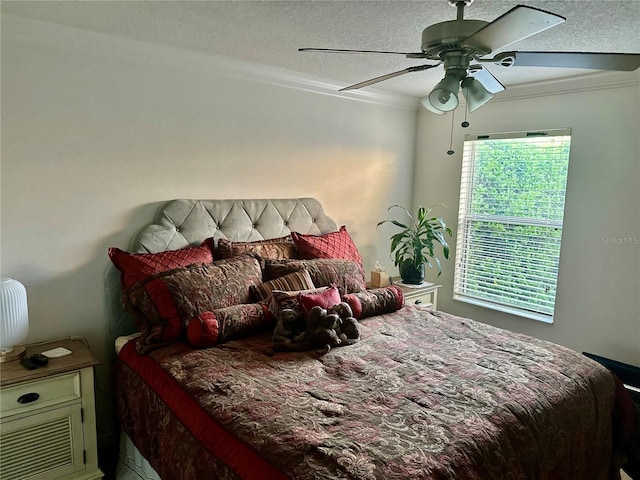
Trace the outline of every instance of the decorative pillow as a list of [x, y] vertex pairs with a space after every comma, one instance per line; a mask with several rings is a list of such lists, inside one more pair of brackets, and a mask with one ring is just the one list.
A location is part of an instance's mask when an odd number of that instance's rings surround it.
[[194, 347], [210, 347], [227, 340], [249, 335], [275, 327], [275, 321], [269, 313], [266, 303], [255, 303], [236, 305], [212, 311], [204, 312], [189, 320], [187, 328], [187, 339]]
[[123, 300], [126, 310], [132, 314], [141, 332], [141, 336], [136, 346], [138, 353], [143, 354], [153, 349], [180, 339], [189, 320], [205, 312], [250, 302], [249, 287], [262, 282], [262, 274], [260, 262], [254, 257], [249, 255], [230, 259], [217, 261], [212, 264], [196, 264], [160, 273], [139, 282], [123, 292]]
[[363, 277], [364, 275], [363, 260], [355, 244], [347, 231], [346, 226], [342, 225], [338, 232], [333, 232], [318, 236], [302, 234], [295, 232], [291, 233], [292, 238], [300, 253], [301, 259], [312, 259], [316, 258], [341, 259], [352, 260], [361, 266]]
[[343, 295], [342, 300], [348, 303], [352, 310], [355, 318], [359, 319], [381, 314], [388, 313], [398, 310], [404, 306], [404, 292], [398, 285], [392, 285], [386, 287], [371, 289], [361, 292]]
[[299, 296], [309, 294], [318, 294], [328, 290], [329, 287], [323, 287], [314, 289], [298, 291], [290, 291], [272, 290], [272, 296], [269, 302], [269, 311], [277, 321], [279, 317], [280, 311], [284, 309], [290, 309], [302, 314], [304, 313], [301, 308], [299, 301]]
[[336, 305], [342, 301], [337, 286], [332, 286], [322, 292], [316, 293], [299, 294], [298, 299], [302, 312], [307, 316], [314, 306], [319, 306], [324, 309]]
[[271, 295], [273, 290], [277, 290], [292, 291], [314, 289], [315, 287], [308, 272], [304, 270], [300, 271], [297, 271], [269, 281], [250, 287], [251, 294], [257, 301], [264, 300], [268, 300]]
[[139, 254], [130, 253], [114, 247], [108, 249], [108, 253], [109, 257], [114, 265], [121, 273], [121, 283], [123, 288], [129, 288], [137, 282], [158, 273], [193, 264], [202, 263], [212, 264], [213, 260], [212, 252], [206, 242], [197, 247], [190, 247], [178, 250], [166, 251], [157, 253]]
[[283, 276], [296, 271], [306, 270], [309, 274], [313, 283], [316, 287], [336, 285], [342, 294], [359, 292], [366, 289], [366, 284], [362, 275], [360, 266], [351, 260], [335, 259], [291, 260], [270, 260], [266, 260], [264, 269], [265, 279], [269, 280]]
[[281, 238], [248, 242], [233, 242], [226, 239], [222, 239], [218, 240], [218, 250], [221, 258], [229, 258], [240, 255], [252, 253], [264, 258], [283, 259], [292, 258], [296, 259], [299, 258], [298, 249], [290, 236], [280, 237]]

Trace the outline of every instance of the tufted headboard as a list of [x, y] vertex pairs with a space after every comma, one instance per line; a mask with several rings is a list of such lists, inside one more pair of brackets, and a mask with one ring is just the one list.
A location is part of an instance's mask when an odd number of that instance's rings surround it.
[[[158, 210], [154, 223], [146, 226], [135, 235], [128, 251], [136, 253], [154, 253], [167, 250], [173, 250], [201, 244], [206, 238], [213, 237], [215, 241], [222, 238], [234, 241], [251, 241], [276, 238], [288, 235], [292, 231], [309, 234], [322, 234], [338, 230], [334, 220], [327, 216], [318, 200], [311, 198], [292, 198], [290, 199], [248, 199], [202, 200], [181, 199], [169, 201]], [[121, 299], [120, 273], [110, 264], [105, 276], [105, 305], [108, 324], [109, 340], [111, 347], [118, 336], [134, 333], [137, 329], [133, 320], [123, 309]]]

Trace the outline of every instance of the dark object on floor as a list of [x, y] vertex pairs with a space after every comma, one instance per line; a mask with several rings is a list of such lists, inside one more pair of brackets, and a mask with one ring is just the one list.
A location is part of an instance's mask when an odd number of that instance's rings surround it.
[[604, 366], [617, 376], [624, 384], [635, 404], [640, 408], [640, 392], [636, 390], [640, 388], [640, 367], [638, 367], [586, 352], [582, 354], [596, 361]]
[[[623, 437], [627, 439], [627, 444], [621, 449], [627, 457], [622, 469], [634, 480], [640, 480], [640, 368], [611, 359], [586, 352], [582, 354], [596, 361], [604, 366], [614, 374], [616, 378], [616, 388], [620, 391], [627, 391], [632, 401], [624, 402], [623, 395], [618, 395], [617, 409], [621, 414], [616, 417], [614, 412], [614, 427], [625, 430]], [[630, 419], [633, 415], [633, 405], [635, 404], [635, 419]]]

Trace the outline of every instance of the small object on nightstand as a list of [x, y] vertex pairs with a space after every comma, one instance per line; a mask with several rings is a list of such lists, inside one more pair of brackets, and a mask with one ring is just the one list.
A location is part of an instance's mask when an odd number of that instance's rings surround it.
[[71, 351], [63, 347], [59, 347], [53, 349], [42, 352], [42, 355], [49, 358], [57, 358], [68, 355], [72, 353]]
[[20, 362], [22, 366], [29, 370], [33, 370], [38, 368], [42, 366], [46, 366], [50, 360], [47, 357], [41, 354], [34, 354], [27, 357], [20, 358]]
[[390, 278], [388, 274], [377, 260], [374, 269], [371, 273], [371, 279], [370, 284], [372, 288], [377, 288], [384, 287], [390, 285]]
[[30, 357], [23, 357], [19, 360], [23, 367], [24, 367], [28, 370], [33, 370], [39, 368], [39, 365], [34, 362]]
[[48, 357], [42, 354], [34, 354], [29, 357], [31, 361], [37, 365], [38, 366], [45, 366], [47, 365], [49, 361]]

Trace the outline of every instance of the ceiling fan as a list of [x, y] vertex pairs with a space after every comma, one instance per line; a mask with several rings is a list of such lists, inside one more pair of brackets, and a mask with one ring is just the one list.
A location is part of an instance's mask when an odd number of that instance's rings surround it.
[[474, 0], [448, 0], [449, 4], [457, 8], [457, 20], [440, 22], [423, 29], [421, 51], [413, 53], [409, 52], [317, 48], [300, 48], [301, 52], [366, 54], [371, 53], [401, 55], [411, 59], [424, 59], [438, 62], [424, 65], [413, 66], [342, 88], [340, 91], [354, 90], [409, 73], [423, 71], [443, 65], [445, 72], [444, 77], [421, 103], [433, 113], [442, 114], [457, 108], [460, 88], [465, 97], [469, 111], [476, 110], [505, 88], [487, 69], [483, 64], [491, 63], [510, 68], [528, 66], [630, 71], [640, 68], [640, 54], [621, 53], [547, 52], [513, 51], [499, 53], [492, 57], [488, 57], [491, 53], [564, 22], [565, 17], [530, 6], [518, 5], [491, 22], [464, 19], [464, 8]]

